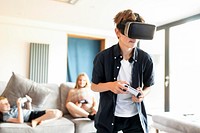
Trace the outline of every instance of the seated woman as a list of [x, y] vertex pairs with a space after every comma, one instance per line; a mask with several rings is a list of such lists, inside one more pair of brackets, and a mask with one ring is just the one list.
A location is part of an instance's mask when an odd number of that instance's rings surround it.
[[74, 117], [83, 117], [88, 118], [92, 120], [94, 120], [95, 115], [97, 111], [97, 103], [93, 93], [91, 89], [90, 88], [90, 82], [87, 74], [86, 73], [82, 73], [80, 74], [79, 74], [76, 80], [76, 84], [74, 89], [70, 89], [68, 93], [68, 95], [66, 101], [66, 107], [71, 115]]
[[[34, 127], [35, 127], [40, 124], [48, 122], [52, 120], [58, 119], [58, 118], [62, 117], [63, 113], [60, 110], [56, 109], [49, 109], [40, 111], [36, 111], [32, 110], [32, 106], [31, 105], [32, 100], [29, 96], [25, 95], [27, 96], [23, 98], [18, 98], [16, 102], [17, 105], [12, 107], [11, 108], [7, 98], [1, 96], [0, 99], [0, 121], [7, 122], [18, 123], [31, 122], [31, 126]], [[26, 105], [27, 109], [23, 108], [22, 109], [23, 105]]]

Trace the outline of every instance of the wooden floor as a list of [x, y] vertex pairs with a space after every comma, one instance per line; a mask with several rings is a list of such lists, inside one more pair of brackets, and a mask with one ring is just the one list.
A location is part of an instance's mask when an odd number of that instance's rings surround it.
[[165, 133], [167, 132], [160, 131], [156, 131], [156, 129], [152, 127], [150, 127], [149, 132], [150, 133]]
[[[159, 131], [157, 132], [155, 128], [151, 127], [150, 126], [149, 133], [165, 133], [167, 132]], [[124, 133], [121, 131], [117, 132], [120, 133]]]

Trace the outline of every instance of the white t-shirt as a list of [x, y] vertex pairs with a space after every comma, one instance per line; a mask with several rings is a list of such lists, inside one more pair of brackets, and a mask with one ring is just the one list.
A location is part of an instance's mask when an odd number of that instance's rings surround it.
[[[128, 93], [126, 94], [118, 94], [117, 97], [116, 105], [115, 110], [115, 116], [122, 117], [131, 117], [137, 114], [138, 114], [138, 112], [135, 104], [132, 100], [132, 94]], [[121, 65], [117, 79], [119, 80], [123, 80], [126, 81], [131, 84], [132, 67], [134, 62], [131, 63], [127, 60], [123, 60], [125, 59], [121, 60]]]

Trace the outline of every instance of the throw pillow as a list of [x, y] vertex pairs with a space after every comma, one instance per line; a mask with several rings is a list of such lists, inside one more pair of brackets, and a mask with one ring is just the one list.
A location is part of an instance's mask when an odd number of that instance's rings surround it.
[[69, 114], [68, 110], [66, 108], [66, 100], [69, 90], [74, 88], [75, 84], [76, 83], [71, 82], [68, 82], [60, 84], [60, 88], [61, 100], [61, 109], [64, 115], [65, 114]]
[[92, 96], [93, 96], [91, 91], [90, 88], [81, 88], [79, 89], [74, 89], [70, 91], [72, 91], [71, 94], [70, 101], [75, 103], [81, 100], [85, 100], [90, 103], [92, 103]]
[[25, 78], [20, 75], [16, 74], [13, 72], [11, 77], [3, 93], [2, 92], [2, 96], [7, 97], [11, 106], [16, 105], [16, 100], [20, 97], [24, 97], [25, 95], [29, 95], [32, 99], [32, 103], [33, 107], [37, 108], [41, 108], [44, 104], [46, 102], [47, 98], [51, 91], [47, 88], [31, 80]]

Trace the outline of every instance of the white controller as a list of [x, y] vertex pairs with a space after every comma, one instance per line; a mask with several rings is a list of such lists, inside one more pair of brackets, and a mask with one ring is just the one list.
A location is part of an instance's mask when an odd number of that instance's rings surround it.
[[136, 96], [137, 97], [139, 97], [141, 94], [139, 91], [130, 86], [126, 84], [123, 85], [128, 88], [127, 91], [132, 94]]
[[24, 103], [28, 102], [32, 102], [32, 98], [30, 98], [27, 94], [26, 96], [20, 99], [20, 101], [23, 108], [25, 104]]

